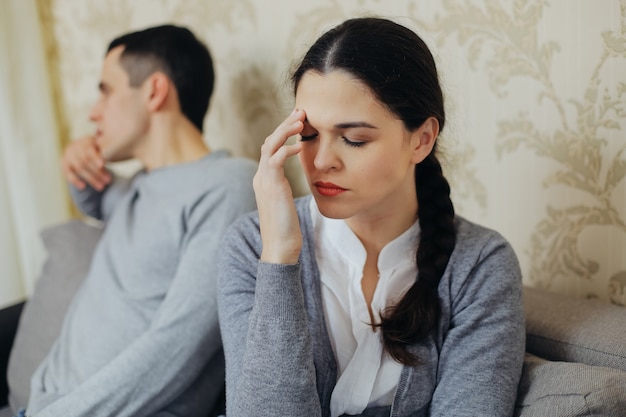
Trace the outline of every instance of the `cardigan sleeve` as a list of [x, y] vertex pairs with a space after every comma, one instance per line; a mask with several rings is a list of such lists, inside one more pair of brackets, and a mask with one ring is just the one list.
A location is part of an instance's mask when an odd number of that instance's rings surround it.
[[317, 393], [310, 334], [308, 330], [299, 264], [288, 265], [270, 264], [259, 261], [260, 245], [259, 229], [256, 219], [245, 218], [228, 232], [222, 249], [219, 277], [219, 313], [226, 363], [226, 409], [228, 417], [267, 416], [287, 415], [292, 416], [313, 417], [321, 415], [320, 402]]
[[468, 416], [499, 417], [512, 415], [522, 368], [525, 344], [525, 330], [522, 297], [522, 287], [521, 274], [516, 256], [508, 243], [501, 236], [494, 232], [478, 250], [471, 250], [473, 259], [469, 263], [466, 258], [460, 263], [467, 266], [450, 272], [466, 277], [458, 285], [451, 284], [449, 311], [449, 327], [440, 350], [437, 384], [431, 403], [431, 416]]

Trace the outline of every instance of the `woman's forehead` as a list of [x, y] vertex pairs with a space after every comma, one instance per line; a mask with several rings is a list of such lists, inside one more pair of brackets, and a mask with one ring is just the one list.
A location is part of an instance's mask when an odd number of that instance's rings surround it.
[[303, 109], [307, 114], [308, 121], [312, 124], [319, 123], [323, 120], [324, 124], [334, 124], [361, 120], [365, 117], [370, 118], [394, 117], [380, 102], [363, 82], [343, 71], [336, 70], [325, 74], [311, 71], [304, 74], [300, 81], [296, 94], [296, 108]]

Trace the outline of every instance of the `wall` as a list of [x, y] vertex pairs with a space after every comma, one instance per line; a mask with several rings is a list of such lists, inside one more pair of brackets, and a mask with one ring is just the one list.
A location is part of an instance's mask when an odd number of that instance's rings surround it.
[[[119, 33], [167, 21], [187, 25], [208, 43], [216, 62], [217, 84], [206, 126], [206, 141], [214, 147], [225, 147], [240, 155], [257, 158], [260, 144], [287, 113], [292, 105], [288, 82], [289, 70], [319, 33], [347, 18], [373, 13], [389, 17], [418, 31], [436, 55], [446, 96], [449, 122], [440, 140], [445, 152], [445, 171], [452, 183], [458, 213], [502, 232], [512, 243], [521, 261], [525, 283], [579, 296], [599, 298], [626, 305], [626, 152], [626, 1], [555, 0], [551, 2], [528, 0], [435, 1], [313, 0], [305, 3], [289, 1], [169, 0], [109, 0], [40, 0], [51, 45], [52, 71], [58, 83], [58, 100], [68, 140], [92, 130], [86, 114], [96, 98], [100, 67], [107, 41]], [[295, 160], [288, 171], [297, 195], [307, 192]]]

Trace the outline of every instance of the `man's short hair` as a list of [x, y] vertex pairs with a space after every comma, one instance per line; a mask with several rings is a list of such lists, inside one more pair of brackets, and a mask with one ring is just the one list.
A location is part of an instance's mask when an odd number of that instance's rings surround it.
[[214, 73], [211, 55], [206, 45], [196, 38], [194, 34], [187, 28], [170, 25], [163, 25], [122, 35], [113, 40], [108, 46], [107, 53], [118, 46], [125, 46], [119, 62], [129, 76], [130, 87], [138, 87], [152, 74], [157, 71], [163, 72], [173, 83], [177, 91], [182, 112], [202, 133], [203, 127], [203, 121], [207, 111], [214, 84]]

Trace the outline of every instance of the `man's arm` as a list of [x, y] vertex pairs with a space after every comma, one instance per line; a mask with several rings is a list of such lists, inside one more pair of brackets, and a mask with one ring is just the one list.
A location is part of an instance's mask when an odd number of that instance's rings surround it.
[[[150, 416], [166, 407], [182, 394], [197, 379], [205, 364], [221, 350], [217, 311], [217, 250], [224, 231], [233, 220], [241, 214], [254, 208], [254, 197], [251, 189], [243, 186], [238, 190], [228, 186], [197, 203], [188, 218], [188, 229], [175, 277], [149, 329], [107, 365], [68, 394], [33, 415], [39, 417]], [[213, 389], [221, 390], [222, 384]]]

